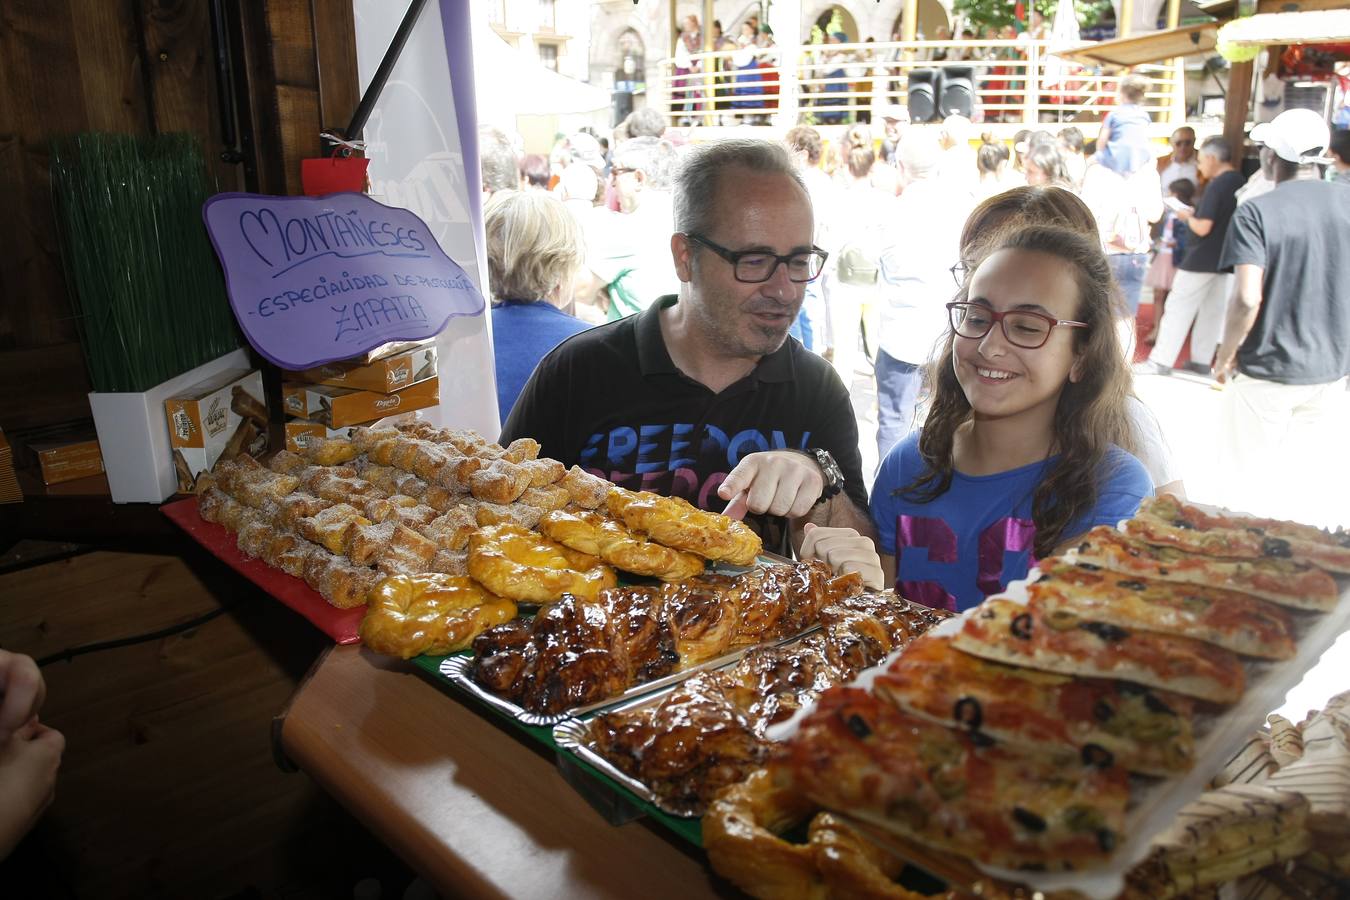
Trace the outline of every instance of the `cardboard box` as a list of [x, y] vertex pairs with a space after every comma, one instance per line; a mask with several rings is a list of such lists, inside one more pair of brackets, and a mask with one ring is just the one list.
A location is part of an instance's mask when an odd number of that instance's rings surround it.
[[265, 406], [261, 371], [232, 369], [197, 383], [164, 401], [178, 490], [183, 492], [190, 491], [198, 474], [209, 469], [221, 458], [232, 458], [241, 453], [260, 455], [267, 447], [267, 410]]
[[284, 423], [285, 441], [285, 448], [291, 452], [300, 453], [308, 446], [308, 442], [312, 437], [327, 438], [347, 438], [348, 432], [347, 428], [331, 429], [321, 423], [303, 419], [288, 418]]
[[286, 372], [287, 379], [292, 380], [381, 393], [392, 393], [437, 376], [436, 348], [433, 344], [365, 364], [359, 361], [344, 361], [322, 365], [302, 372]]
[[112, 500], [116, 503], [143, 502], [160, 503], [175, 492], [177, 481], [165, 413], [165, 401], [206, 378], [231, 369], [247, 369], [249, 362], [248, 352], [241, 348], [142, 392], [92, 392], [88, 395], [103, 455]]
[[50, 485], [104, 473], [102, 454], [97, 439], [89, 439], [80, 441], [66, 442], [35, 443], [30, 446], [37, 456], [44, 483]]
[[283, 401], [286, 414], [298, 418], [308, 419], [330, 428], [341, 428], [366, 423], [393, 415], [434, 406], [439, 402], [439, 379], [432, 377], [395, 393], [350, 390], [331, 386], [296, 383], [283, 383]]

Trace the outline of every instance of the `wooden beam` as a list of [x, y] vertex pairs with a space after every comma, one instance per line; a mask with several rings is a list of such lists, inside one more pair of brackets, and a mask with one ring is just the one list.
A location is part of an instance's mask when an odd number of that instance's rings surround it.
[[1230, 68], [1228, 89], [1226, 94], [1223, 136], [1234, 150], [1234, 158], [1240, 160], [1245, 139], [1244, 125], [1250, 108], [1253, 68], [1253, 61], [1232, 64]]

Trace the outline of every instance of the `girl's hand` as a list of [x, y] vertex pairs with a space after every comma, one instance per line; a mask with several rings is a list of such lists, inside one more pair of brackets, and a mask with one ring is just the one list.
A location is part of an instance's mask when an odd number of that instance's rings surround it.
[[802, 560], [816, 559], [826, 563], [836, 575], [858, 572], [867, 588], [878, 590], [884, 589], [884, 579], [880, 558], [872, 541], [852, 528], [818, 526], [808, 522], [803, 528], [803, 541], [799, 554]]

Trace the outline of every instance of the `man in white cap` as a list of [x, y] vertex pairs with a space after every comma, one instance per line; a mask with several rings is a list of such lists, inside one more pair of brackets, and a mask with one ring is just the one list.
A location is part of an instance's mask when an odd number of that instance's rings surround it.
[[1276, 188], [1236, 208], [1220, 258], [1220, 270], [1235, 272], [1235, 286], [1214, 368], [1217, 379], [1226, 382], [1223, 451], [1228, 455], [1230, 483], [1243, 492], [1242, 505], [1253, 512], [1317, 521], [1331, 514], [1343, 516], [1350, 500], [1350, 481], [1340, 463], [1344, 456], [1348, 376], [1350, 372], [1350, 185], [1318, 181], [1316, 163], [1330, 136], [1326, 121], [1310, 110], [1293, 109], [1255, 127], [1250, 136], [1262, 145], [1263, 162], [1271, 163]]
[[881, 159], [887, 165], [894, 166], [896, 162], [896, 150], [905, 132], [911, 123], [911, 118], [907, 108], [898, 104], [889, 104], [882, 109], [880, 116], [883, 123], [884, 133], [881, 145]]

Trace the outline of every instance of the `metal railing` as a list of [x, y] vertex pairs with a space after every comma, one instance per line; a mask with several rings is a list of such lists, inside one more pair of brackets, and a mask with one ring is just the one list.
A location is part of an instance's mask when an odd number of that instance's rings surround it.
[[[1048, 41], [994, 40], [989, 41], [936, 41], [777, 46], [755, 50], [724, 50], [689, 55], [689, 68], [679, 69], [671, 58], [656, 63], [657, 75], [648, 82], [649, 102], [669, 115], [672, 124], [712, 126], [745, 125], [847, 124], [870, 116], [876, 122], [884, 105], [907, 105], [910, 73], [917, 69], [938, 69], [957, 64], [972, 69], [973, 119], [980, 123], [1030, 126], [1045, 122], [1098, 124], [1117, 102], [1120, 73], [1107, 74], [1054, 55]], [[1155, 123], [1174, 127], [1185, 119], [1183, 71], [1177, 63], [1134, 67], [1133, 73], [1148, 83], [1143, 105]]]

